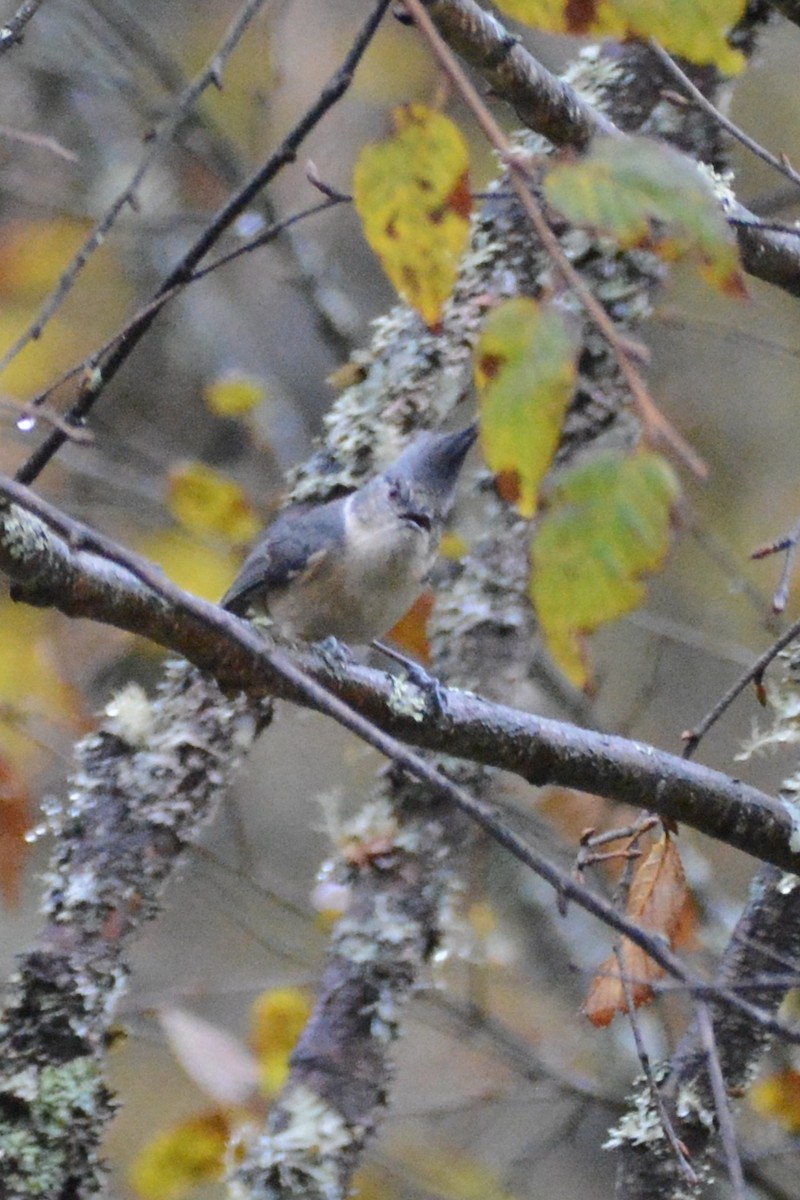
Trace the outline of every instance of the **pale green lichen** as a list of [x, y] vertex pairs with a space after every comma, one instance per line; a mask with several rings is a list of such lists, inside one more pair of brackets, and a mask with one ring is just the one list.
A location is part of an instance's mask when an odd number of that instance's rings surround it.
[[[56, 1067], [26, 1068], [0, 1083], [0, 1089], [8, 1097], [17, 1097], [27, 1110], [24, 1122], [0, 1123], [0, 1178], [9, 1196], [48, 1197], [60, 1194], [66, 1172], [70, 1170], [73, 1155], [76, 1167], [92, 1160], [91, 1143], [82, 1137], [81, 1124], [85, 1120], [89, 1129], [97, 1127], [105, 1101], [103, 1084], [94, 1058], [83, 1056]], [[99, 1163], [95, 1163], [96, 1173], [100, 1171]]]
[[[643, 1075], [634, 1080], [637, 1089], [629, 1099], [629, 1107], [619, 1122], [609, 1130], [609, 1136], [603, 1144], [602, 1149], [616, 1149], [626, 1145], [642, 1146], [666, 1140], [662, 1121], [648, 1081]], [[670, 1068], [663, 1064], [653, 1070], [653, 1080], [657, 1087], [667, 1075]]]
[[135, 682], [130, 682], [109, 701], [105, 708], [106, 728], [129, 746], [143, 748], [148, 746], [154, 733], [155, 725], [153, 707], [143, 688]]
[[689, 1118], [697, 1122], [710, 1131], [714, 1131], [717, 1123], [717, 1117], [713, 1106], [709, 1107], [703, 1095], [697, 1089], [696, 1085], [689, 1083], [680, 1086], [677, 1094], [675, 1106], [678, 1116], [683, 1120]]
[[233, 1197], [270, 1197], [288, 1194], [340, 1198], [339, 1164], [342, 1151], [352, 1143], [354, 1136], [341, 1114], [306, 1085], [296, 1085], [287, 1091], [280, 1103], [280, 1131], [268, 1134], [251, 1146], [248, 1166], [229, 1183], [229, 1195]]
[[408, 717], [418, 723], [424, 721], [428, 708], [428, 698], [423, 689], [409, 680], [394, 676], [392, 682], [388, 705], [391, 711], [401, 717]]

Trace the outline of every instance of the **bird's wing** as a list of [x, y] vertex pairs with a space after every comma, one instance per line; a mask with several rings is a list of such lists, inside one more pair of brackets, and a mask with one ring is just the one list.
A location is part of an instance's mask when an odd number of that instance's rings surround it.
[[[268, 609], [269, 596], [286, 588], [295, 580], [319, 567], [341, 540], [343, 530], [342, 499], [322, 505], [295, 506], [280, 514], [249, 553], [238, 575], [220, 602], [223, 608], [243, 616], [252, 600], [263, 600]], [[320, 552], [319, 545], [327, 548]]]

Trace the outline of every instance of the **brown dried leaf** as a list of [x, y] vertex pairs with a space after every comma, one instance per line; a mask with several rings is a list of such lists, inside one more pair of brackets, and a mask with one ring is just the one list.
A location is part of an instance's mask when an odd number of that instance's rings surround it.
[[[665, 833], [637, 865], [626, 908], [626, 916], [644, 930], [661, 935], [673, 946], [678, 932], [685, 936], [682, 924], [685, 919], [687, 892], [685, 876], [675, 839]], [[595, 1026], [607, 1026], [617, 1013], [628, 1011], [618, 955], [613, 952], [601, 965], [590, 987], [582, 1010]], [[653, 1000], [652, 983], [664, 974], [663, 969], [638, 946], [624, 937], [619, 948], [622, 967], [635, 1008]]]

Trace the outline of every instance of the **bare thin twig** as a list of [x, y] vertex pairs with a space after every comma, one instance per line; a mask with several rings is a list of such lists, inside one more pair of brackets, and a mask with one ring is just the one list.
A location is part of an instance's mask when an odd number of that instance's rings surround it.
[[784, 648], [800, 636], [800, 619], [791, 625], [731, 686], [704, 717], [691, 729], [684, 731], [681, 736], [685, 744], [682, 756], [687, 760], [693, 756], [701, 740], [751, 682], [759, 688], [767, 667]]
[[699, 1003], [697, 1009], [697, 1023], [701, 1042], [706, 1054], [708, 1075], [714, 1101], [721, 1140], [733, 1190], [735, 1200], [745, 1200], [746, 1192], [744, 1175], [725, 1083], [717, 1049], [712, 1019], [707, 1004]]
[[800, 185], [800, 174], [794, 170], [785, 158], [778, 158], [750, 136], [712, 104], [667, 51], [654, 39], [649, 39], [649, 45], [661, 64], [671, 73], [695, 105], [702, 108], [716, 122], [756, 156], [782, 174], [794, 184]]
[[[295, 160], [299, 146], [349, 88], [355, 70], [378, 28], [392, 0], [378, 0], [354, 40], [340, 66], [275, 152], [227, 201], [165, 279], [153, 299], [153, 304], [164, 294], [186, 283], [201, 260], [253, 199], [289, 163]], [[113, 351], [103, 366], [101, 377], [89, 380], [65, 417], [69, 423], [82, 423], [106, 387], [155, 320], [158, 310], [156, 306], [131, 327], [125, 339]], [[35, 479], [65, 442], [64, 436], [56, 429], [15, 473], [19, 482], [30, 483]]]
[[569, 285], [577, 294], [589, 317], [610, 345], [633, 396], [646, 429], [665, 442], [699, 479], [707, 477], [707, 468], [704, 462], [666, 419], [651, 398], [642, 379], [631, 360], [632, 354], [643, 355], [645, 351], [619, 333], [611, 319], [568, 259], [529, 188], [530, 176], [528, 165], [513, 150], [509, 142], [468, 79], [436, 28], [421, 0], [403, 0], [441, 66], [453, 83], [472, 112], [490, 143], [503, 157], [522, 205], [540, 240]]
[[786, 556], [778, 586], [774, 594], [772, 603], [773, 611], [779, 613], [785, 609], [789, 596], [792, 573], [800, 541], [800, 520], [795, 525], [787, 534], [771, 543], [759, 547], [750, 554], [752, 559], [759, 560], [771, 555], [785, 552]]
[[0, 54], [4, 53], [17, 44], [22, 41], [23, 34], [26, 26], [41, 6], [44, 0], [26, 0], [16, 12], [0, 29]]
[[[103, 243], [123, 209], [128, 206], [135, 207], [137, 190], [161, 151], [163, 145], [171, 139], [189, 112], [209, 86], [218, 83], [224, 66], [252, 20], [267, 0], [247, 0], [230, 26], [222, 42], [204, 68], [179, 97], [172, 112], [148, 142], [146, 153], [126, 185], [109, 206], [61, 276], [56, 286], [41, 306], [34, 320], [18, 337], [0, 359], [0, 374], [29, 342], [39, 338], [48, 322], [66, 298], [80, 274], [94, 253]], [[0, 30], [0, 50], [2, 36]]]
[[663, 1132], [673, 1152], [681, 1173], [691, 1186], [696, 1186], [699, 1180], [687, 1157], [685, 1150], [676, 1134], [674, 1127], [653, 1071], [649, 1055], [644, 1044], [632, 987], [621, 950], [618, 944], [613, 948], [625, 1000], [626, 1010], [629, 1020], [639, 1061], [653, 1102], [656, 1107]]
[[53, 154], [71, 163], [79, 163], [79, 156], [63, 146], [55, 139], [51, 137], [17, 129], [6, 125], [0, 125], [0, 136]]

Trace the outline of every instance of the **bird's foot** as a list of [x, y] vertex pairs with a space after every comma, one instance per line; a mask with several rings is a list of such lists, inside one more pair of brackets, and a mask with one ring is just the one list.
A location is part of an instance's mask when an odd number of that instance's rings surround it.
[[439, 713], [443, 713], [445, 705], [445, 688], [439, 680], [426, 671], [422, 665], [387, 644], [374, 639], [372, 645], [382, 653], [402, 666], [409, 681], [423, 692], [428, 703]]
[[329, 636], [315, 644], [315, 647], [329, 666], [334, 669], [338, 666], [347, 665], [353, 661], [352, 652], [348, 646], [333, 636]]

